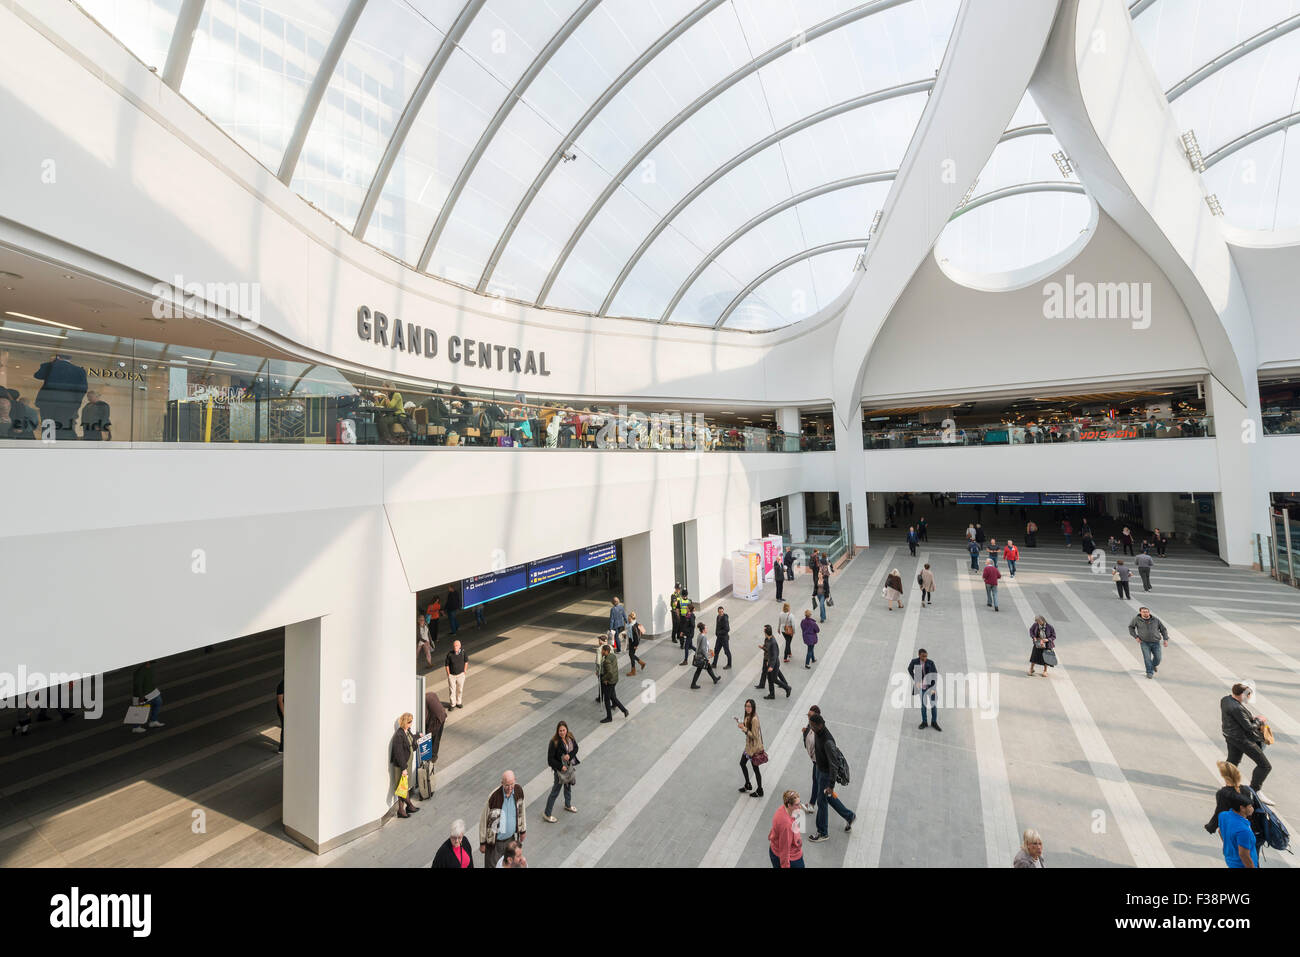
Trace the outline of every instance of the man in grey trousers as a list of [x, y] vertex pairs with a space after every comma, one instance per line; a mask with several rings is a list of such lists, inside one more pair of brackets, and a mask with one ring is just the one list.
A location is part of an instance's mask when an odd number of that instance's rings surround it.
[[1152, 615], [1148, 607], [1142, 606], [1128, 626], [1129, 634], [1139, 642], [1148, 679], [1153, 678], [1162, 660], [1161, 648], [1168, 646], [1168, 634], [1166, 628], [1159, 618]]
[[1137, 569], [1142, 581], [1144, 591], [1151, 591], [1150, 573], [1154, 563], [1147, 550], [1145, 548], [1142, 553], [1135, 557], [1135, 562]]

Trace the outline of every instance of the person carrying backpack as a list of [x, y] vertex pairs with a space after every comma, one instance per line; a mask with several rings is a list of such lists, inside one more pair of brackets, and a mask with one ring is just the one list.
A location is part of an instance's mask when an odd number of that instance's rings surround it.
[[637, 650], [641, 639], [644, 635], [644, 627], [639, 623], [635, 612], [629, 612], [626, 628], [627, 647], [631, 665], [631, 670], [626, 674], [630, 677], [636, 675], [638, 664], [644, 672], [647, 664], [637, 656]]
[[979, 566], [978, 562], [980, 554], [980, 546], [972, 539], [968, 541], [968, 549], [970, 556], [972, 570], [979, 570]]
[[850, 832], [857, 816], [849, 811], [835, 793], [834, 786], [841, 777], [847, 782], [847, 765], [821, 714], [812, 714], [809, 720], [814, 737], [815, 791], [817, 798], [816, 833], [808, 838], [813, 843], [828, 840], [828, 809], [832, 807], [846, 822], [845, 831]]

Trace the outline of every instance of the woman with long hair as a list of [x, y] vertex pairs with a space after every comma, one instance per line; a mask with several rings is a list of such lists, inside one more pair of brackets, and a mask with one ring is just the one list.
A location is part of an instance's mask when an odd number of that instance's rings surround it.
[[547, 761], [553, 772], [553, 785], [545, 809], [544, 820], [551, 824], [557, 821], [552, 812], [558, 794], [563, 789], [565, 810], [574, 813], [578, 810], [572, 803], [572, 788], [575, 780], [573, 767], [578, 764], [578, 743], [565, 722], [561, 720], [557, 724], [556, 731], [549, 743]]
[[789, 602], [784, 602], [782, 612], [778, 620], [779, 629], [784, 639], [784, 651], [783, 662], [789, 662], [793, 656], [791, 646], [795, 631], [794, 621]]
[[[736, 720], [737, 727], [746, 735], [745, 745], [739, 762], [744, 778], [744, 784], [738, 790], [742, 793], [752, 791], [751, 797], [760, 798], [764, 796], [760, 767], [767, 759], [762, 740], [760, 723], [756, 713], [756, 702], [752, 699], [746, 699], [744, 707], [744, 718]], [[748, 766], [753, 766], [757, 789], [751, 787]]]

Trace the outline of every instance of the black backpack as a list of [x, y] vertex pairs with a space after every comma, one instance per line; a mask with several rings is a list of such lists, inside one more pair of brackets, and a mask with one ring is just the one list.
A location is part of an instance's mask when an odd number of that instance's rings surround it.
[[1275, 850], [1293, 853], [1289, 849], [1289, 832], [1278, 816], [1268, 805], [1264, 803], [1252, 789], [1243, 785], [1251, 797], [1254, 808], [1251, 818], [1251, 827], [1256, 836], [1258, 845], [1261, 849], [1266, 846]]
[[830, 760], [832, 775], [836, 784], [847, 786], [850, 782], [850, 768], [846, 758], [838, 747], [834, 739], [828, 735], [827, 749]]

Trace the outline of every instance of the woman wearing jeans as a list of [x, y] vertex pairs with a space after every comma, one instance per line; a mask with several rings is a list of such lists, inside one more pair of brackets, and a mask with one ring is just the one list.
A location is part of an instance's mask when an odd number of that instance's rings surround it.
[[557, 820], [552, 813], [556, 799], [562, 788], [564, 793], [565, 810], [574, 813], [578, 810], [572, 803], [572, 783], [565, 783], [562, 778], [562, 774], [567, 776], [578, 763], [578, 744], [565, 722], [561, 720], [557, 725], [555, 734], [549, 743], [547, 761], [553, 772], [553, 785], [545, 809], [544, 820], [554, 824]]
[[792, 655], [791, 646], [794, 634], [794, 621], [789, 603], [785, 602], [778, 620], [778, 628], [784, 639], [784, 662], [790, 662]]
[[795, 790], [786, 790], [783, 796], [783, 804], [774, 814], [769, 835], [769, 856], [774, 868], [804, 868], [802, 840], [799, 829], [794, 823], [794, 816], [800, 812], [800, 798]]

